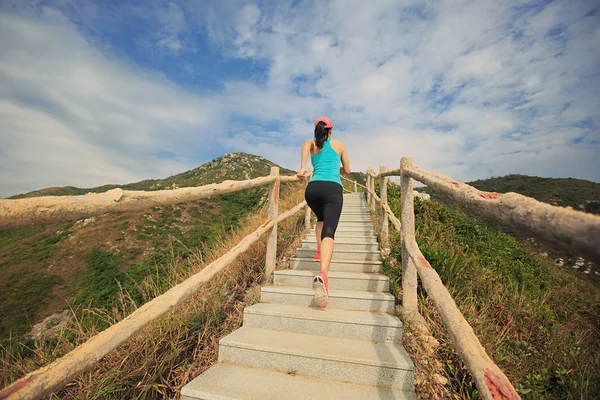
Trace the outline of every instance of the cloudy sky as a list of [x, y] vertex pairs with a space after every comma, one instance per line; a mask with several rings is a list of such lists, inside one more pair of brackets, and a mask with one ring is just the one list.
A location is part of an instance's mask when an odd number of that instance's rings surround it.
[[332, 117], [335, 137], [346, 143], [353, 171], [384, 165], [397, 168], [401, 155], [412, 155], [414, 164], [464, 181], [513, 173], [558, 177], [576, 177], [600, 182], [600, 3], [596, 1], [446, 0], [442, 1], [342, 0], [323, 1], [145, 0], [128, 1], [106, 0], [0, 0], [0, 198], [49, 186], [71, 185], [85, 187], [163, 177], [188, 170], [225, 153], [241, 151], [257, 154], [292, 169], [298, 169], [300, 143], [312, 136], [314, 118], [323, 114]]

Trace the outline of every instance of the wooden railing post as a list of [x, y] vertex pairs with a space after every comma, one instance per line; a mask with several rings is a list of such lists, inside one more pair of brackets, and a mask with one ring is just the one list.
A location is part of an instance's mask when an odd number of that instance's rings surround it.
[[403, 291], [402, 300], [404, 310], [410, 312], [418, 310], [417, 305], [417, 273], [416, 268], [410, 257], [405, 243], [407, 238], [414, 238], [415, 234], [414, 207], [414, 199], [412, 178], [406, 174], [405, 169], [412, 167], [412, 157], [402, 157], [400, 162], [401, 176], [400, 180], [401, 190], [401, 233], [400, 231], [402, 250], [402, 287]]
[[[381, 244], [383, 248], [389, 247], [388, 242], [388, 232], [389, 234], [388, 225], [388, 215], [385, 208], [387, 204], [387, 185], [388, 177], [380, 177], [380, 181], [381, 217], [381, 225], [380, 229], [381, 237]], [[386, 166], [380, 166], [380, 174], [386, 171]]]
[[357, 182], [354, 182], [354, 192], [357, 193], [358, 192], [357, 187]]
[[[305, 210], [305, 227], [307, 233], [311, 230], [311, 210], [307, 203]], [[310, 178], [312, 177], [313, 169], [311, 168], [306, 179], [305, 190], [308, 185]]]
[[[277, 223], [275, 223], [267, 235], [266, 261], [265, 262], [265, 277], [267, 282], [271, 281], [272, 274], [275, 269], [276, 264], [277, 246]], [[280, 187], [280, 179], [278, 178], [273, 183], [270, 188], [269, 197], [268, 220], [271, 221], [276, 221], [278, 215], [279, 191]], [[279, 177], [279, 167], [271, 167], [270, 177], [271, 176]]]
[[[373, 176], [374, 172], [373, 168], [369, 167], [368, 172], [367, 172], [371, 178], [370, 181], [370, 191], [374, 193], [375, 191], [375, 185]], [[370, 213], [375, 211], [375, 197], [371, 195], [369, 204], [368, 205]]]
[[367, 191], [367, 206], [370, 207], [371, 201], [371, 182], [372, 178], [369, 172], [370, 172], [371, 168], [369, 166], [369, 168], [367, 171], [367, 179], [366, 183]]

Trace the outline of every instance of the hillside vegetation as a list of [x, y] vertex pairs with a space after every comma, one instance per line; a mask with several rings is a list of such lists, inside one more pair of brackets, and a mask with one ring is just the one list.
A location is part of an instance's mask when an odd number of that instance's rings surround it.
[[[142, 190], [147, 191], [206, 185], [221, 182], [225, 180], [244, 180], [269, 175], [271, 166], [278, 166], [274, 163], [259, 156], [238, 152], [216, 158], [194, 169], [163, 179], [152, 179], [124, 185], [117, 185], [111, 184], [87, 189], [70, 186], [49, 188], [9, 197], [15, 199], [29, 197], [75, 195], [104, 192], [116, 188], [121, 188], [125, 190]], [[291, 175], [296, 172], [279, 166], [280, 170], [280, 175]]]
[[[74, 307], [80, 305], [103, 308], [110, 304], [121, 289], [128, 291], [137, 303], [145, 301], [136, 289], [137, 284], [150, 275], [164, 276], [166, 270], [162, 269], [175, 255], [182, 258], [184, 267], [189, 267], [189, 259], [203, 258], [215, 243], [216, 238], [236, 229], [245, 216], [259, 209], [266, 199], [268, 187], [264, 186], [192, 202], [152, 208], [144, 211], [113, 213], [74, 222], [34, 226], [9, 232], [0, 232], [0, 279], [4, 284], [0, 297], [0, 344], [5, 343], [10, 336], [20, 338], [30, 330], [32, 325], [70, 305]], [[152, 190], [214, 183], [229, 179], [240, 180], [268, 175], [273, 162], [241, 152], [220, 157], [193, 170], [164, 179], [140, 182], [120, 187], [138, 190]], [[109, 185], [90, 189], [64, 188], [51, 188], [20, 196], [67, 195], [104, 191], [115, 186]], [[292, 171], [280, 167], [280, 174], [290, 175]]]
[[[488, 353], [505, 373], [525, 399], [594, 399], [600, 390], [600, 290], [584, 281], [577, 275], [554, 264], [553, 260], [533, 252], [524, 244], [495, 225], [479, 221], [456, 207], [435, 200], [423, 202], [415, 198], [416, 236], [420, 249], [436, 270]], [[435, 337], [440, 339], [439, 360], [426, 366], [417, 364], [417, 370], [434, 368], [434, 364], [445, 374], [457, 398], [479, 398], [477, 391], [464, 365], [454, 351], [447, 333], [436, 310], [420, 286], [420, 311], [431, 325]], [[386, 262], [385, 272], [391, 276], [393, 290], [401, 298], [401, 268]], [[388, 188], [389, 203], [396, 215], [400, 217], [399, 198], [399, 187], [391, 182]], [[392, 235], [392, 255], [401, 266], [401, 248], [397, 233]], [[417, 381], [417, 390], [425, 394], [431, 391], [431, 382]]]
[[549, 204], [565, 207], [571, 207], [574, 209], [600, 215], [600, 183], [580, 179], [568, 178], [546, 178], [523, 175], [514, 174], [501, 177], [495, 177], [488, 179], [469, 182], [469, 184], [481, 190], [503, 193], [510, 192], [516, 192], [536, 199]]
[[[106, 399], [179, 399], [180, 388], [214, 364], [217, 360], [219, 339], [236, 329], [242, 324], [243, 308], [258, 301], [264, 278], [266, 240], [259, 240], [229, 266], [216, 275], [197, 292], [172, 312], [148, 325], [132, 338], [103, 358], [94, 368], [78, 377], [64, 389], [56, 393], [50, 398], [71, 399], [93, 398]], [[267, 207], [265, 202], [243, 218], [239, 217], [235, 229], [222, 231], [215, 236], [211, 248], [187, 257], [173, 253], [161, 264], [154, 265], [156, 273], [137, 281], [134, 288], [122, 288], [102, 307], [77, 306], [70, 313], [71, 317], [57, 334], [22, 343], [11, 341], [0, 348], [0, 383], [7, 385], [26, 374], [55, 360], [107, 327], [123, 319], [143, 303], [159, 295], [205, 267], [225, 253], [264, 222], [267, 218]], [[277, 250], [280, 267], [285, 267], [285, 256], [290, 257], [300, 244], [304, 227], [304, 213], [299, 213], [279, 225]], [[282, 186], [279, 205], [281, 210], [288, 210], [303, 200], [302, 182]], [[95, 265], [103, 267], [90, 269], [94, 274], [100, 269], [107, 269], [115, 260], [97, 252], [93, 257]]]

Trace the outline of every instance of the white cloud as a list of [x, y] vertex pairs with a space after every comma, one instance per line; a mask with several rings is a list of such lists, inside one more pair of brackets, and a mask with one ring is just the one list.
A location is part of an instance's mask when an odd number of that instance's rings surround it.
[[[103, 54], [91, 47], [62, 15], [46, 8], [41, 21], [0, 13], [0, 35], [4, 38], [0, 44], [0, 90], [1, 108], [0, 129], [3, 143], [11, 143], [11, 151], [4, 155], [0, 168], [1, 196], [47, 186], [62, 185], [92, 186], [107, 183], [125, 183], [137, 179], [158, 177], [182, 171], [193, 165], [188, 151], [189, 143], [207, 134], [201, 132], [219, 121], [220, 114], [211, 101], [189, 93], [158, 77], [145, 74], [132, 66]], [[176, 154], [176, 158], [160, 156], [164, 152]]]
[[[371, 2], [345, 0], [253, 3], [227, 0], [212, 3], [157, 0], [111, 11], [86, 5], [78, 15], [63, 6], [60, 13], [45, 8], [41, 17], [0, 16], [0, 55], [0, 96], [5, 114], [0, 123], [4, 140], [17, 145], [18, 151], [6, 159], [24, 169], [0, 167], [3, 195], [53, 184], [91, 185], [110, 182], [125, 182], [144, 177], [158, 177], [185, 170], [217, 148], [225, 152], [242, 151], [258, 154], [290, 168], [299, 166], [299, 143], [311, 136], [314, 117], [325, 113], [333, 118], [335, 137], [346, 141], [354, 171], [384, 165], [396, 168], [402, 155], [411, 155], [416, 165], [464, 180], [515, 172], [552, 176], [572, 176], [600, 181], [600, 145], [600, 72], [600, 23], [590, 2], [557, 0], [548, 4], [461, 0], [450, 2], [383, 1]], [[264, 63], [267, 69], [263, 80], [241, 80], [234, 70], [221, 75], [222, 92], [204, 96], [170, 82], [162, 73], [114, 56], [96, 35], [103, 20], [112, 30], [130, 18], [155, 25], [148, 37], [156, 47], [175, 56], [198, 49], [195, 45], [209, 38], [209, 48], [230, 59]], [[51, 165], [51, 155], [65, 158], [66, 149], [80, 148], [73, 159], [93, 166], [73, 173], [67, 164]], [[32, 160], [21, 138], [29, 135], [45, 145], [47, 157]], [[192, 60], [182, 58], [181, 65], [189, 74], [198, 74]], [[44, 125], [23, 124], [24, 120], [45, 120]], [[46, 144], [49, 135], [59, 138], [56, 145]], [[83, 26], [79, 32], [63, 15]], [[53, 181], [39, 171], [52, 171]], [[13, 178], [20, 174], [25, 185]]]

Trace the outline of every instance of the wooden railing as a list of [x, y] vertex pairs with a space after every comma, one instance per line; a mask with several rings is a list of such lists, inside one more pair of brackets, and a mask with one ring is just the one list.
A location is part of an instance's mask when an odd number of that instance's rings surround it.
[[[341, 178], [353, 183], [355, 193], [359, 186], [366, 189], [368, 208], [373, 213], [379, 203], [381, 216], [379, 229], [382, 248], [389, 246], [388, 223], [392, 223], [400, 235], [402, 247], [402, 307], [406, 316], [418, 316], [417, 275], [421, 278], [423, 286], [437, 309], [459, 355], [464, 360], [484, 399], [516, 399], [520, 397], [505, 375], [489, 357], [437, 274], [421, 253], [415, 238], [413, 184], [412, 179], [418, 180], [436, 191], [446, 194], [461, 204], [508, 225], [525, 230], [546, 241], [576, 250], [594, 260], [600, 260], [600, 218], [580, 212], [547, 205], [514, 193], [503, 194], [483, 192], [445, 176], [412, 167], [412, 158], [402, 157], [399, 168], [391, 170], [381, 167], [378, 175], [370, 167], [367, 172], [367, 186], [362, 185], [345, 177]], [[297, 181], [297, 176], [279, 176], [279, 168], [273, 167], [269, 176], [242, 181], [230, 181], [199, 187], [149, 192], [114, 189], [104, 193], [79, 196], [54, 196], [0, 201], [0, 230], [13, 229], [37, 223], [59, 222], [97, 215], [112, 211], [134, 210], [195, 200], [263, 185], [270, 184], [268, 218], [264, 223], [225, 254], [198, 273], [138, 309], [126, 318], [97, 335], [53, 363], [23, 377], [0, 392], [0, 399], [38, 399], [57, 391], [80, 374], [91, 368], [108, 353], [130, 338], [141, 329], [179, 305], [264, 235], [268, 234], [265, 266], [266, 281], [270, 281], [276, 262], [277, 224], [305, 209], [305, 226], [310, 229], [311, 211], [304, 201], [279, 216], [278, 211], [280, 183]], [[401, 221], [395, 216], [387, 202], [387, 180], [388, 176], [400, 176], [401, 196]], [[375, 191], [375, 179], [380, 181], [380, 197]], [[424, 321], [421, 316], [414, 321]]]
[[298, 181], [297, 176], [279, 176], [279, 168], [272, 166], [270, 176], [241, 181], [231, 181], [199, 187], [148, 192], [114, 189], [105, 193], [76, 196], [58, 196], [8, 200], [0, 200], [0, 230], [12, 229], [31, 224], [64, 221], [97, 215], [111, 211], [137, 210], [157, 205], [165, 205], [195, 200], [263, 185], [271, 184], [269, 192], [268, 218], [265, 222], [226, 253], [199, 272], [139, 308], [124, 319], [91, 338], [64, 356], [49, 365], [32, 372], [0, 391], [0, 399], [40, 399], [62, 388], [82, 373], [90, 369], [107, 354], [126, 341], [148, 324], [164, 315], [182, 303], [262, 237], [267, 234], [265, 279], [270, 282], [276, 264], [277, 242], [277, 224], [305, 209], [306, 222], [310, 226], [310, 210], [304, 201], [282, 214], [278, 213], [280, 183]]
[[[415, 239], [414, 200], [412, 179], [418, 180], [434, 190], [445, 194], [460, 204], [485, 216], [509, 226], [523, 230], [542, 240], [575, 251], [596, 261], [600, 260], [600, 217], [569, 209], [548, 205], [515, 193], [500, 194], [480, 191], [466, 184], [455, 181], [449, 177], [413, 167], [411, 157], [402, 157], [399, 168], [391, 170], [381, 167], [378, 175], [370, 167], [367, 172], [367, 198], [369, 209], [375, 211], [375, 203], [379, 204], [381, 219], [380, 235], [383, 247], [388, 242], [388, 217], [400, 235], [402, 248], [402, 308], [404, 316], [419, 324], [425, 323], [418, 312], [417, 275], [421, 278], [422, 285], [439, 313], [457, 352], [467, 366], [483, 399], [516, 399], [520, 398], [509, 380], [488, 355], [436, 272], [422, 254]], [[387, 203], [387, 180], [388, 176], [400, 176], [401, 200], [401, 222], [396, 218]], [[375, 193], [375, 179], [380, 180], [380, 197]]]

